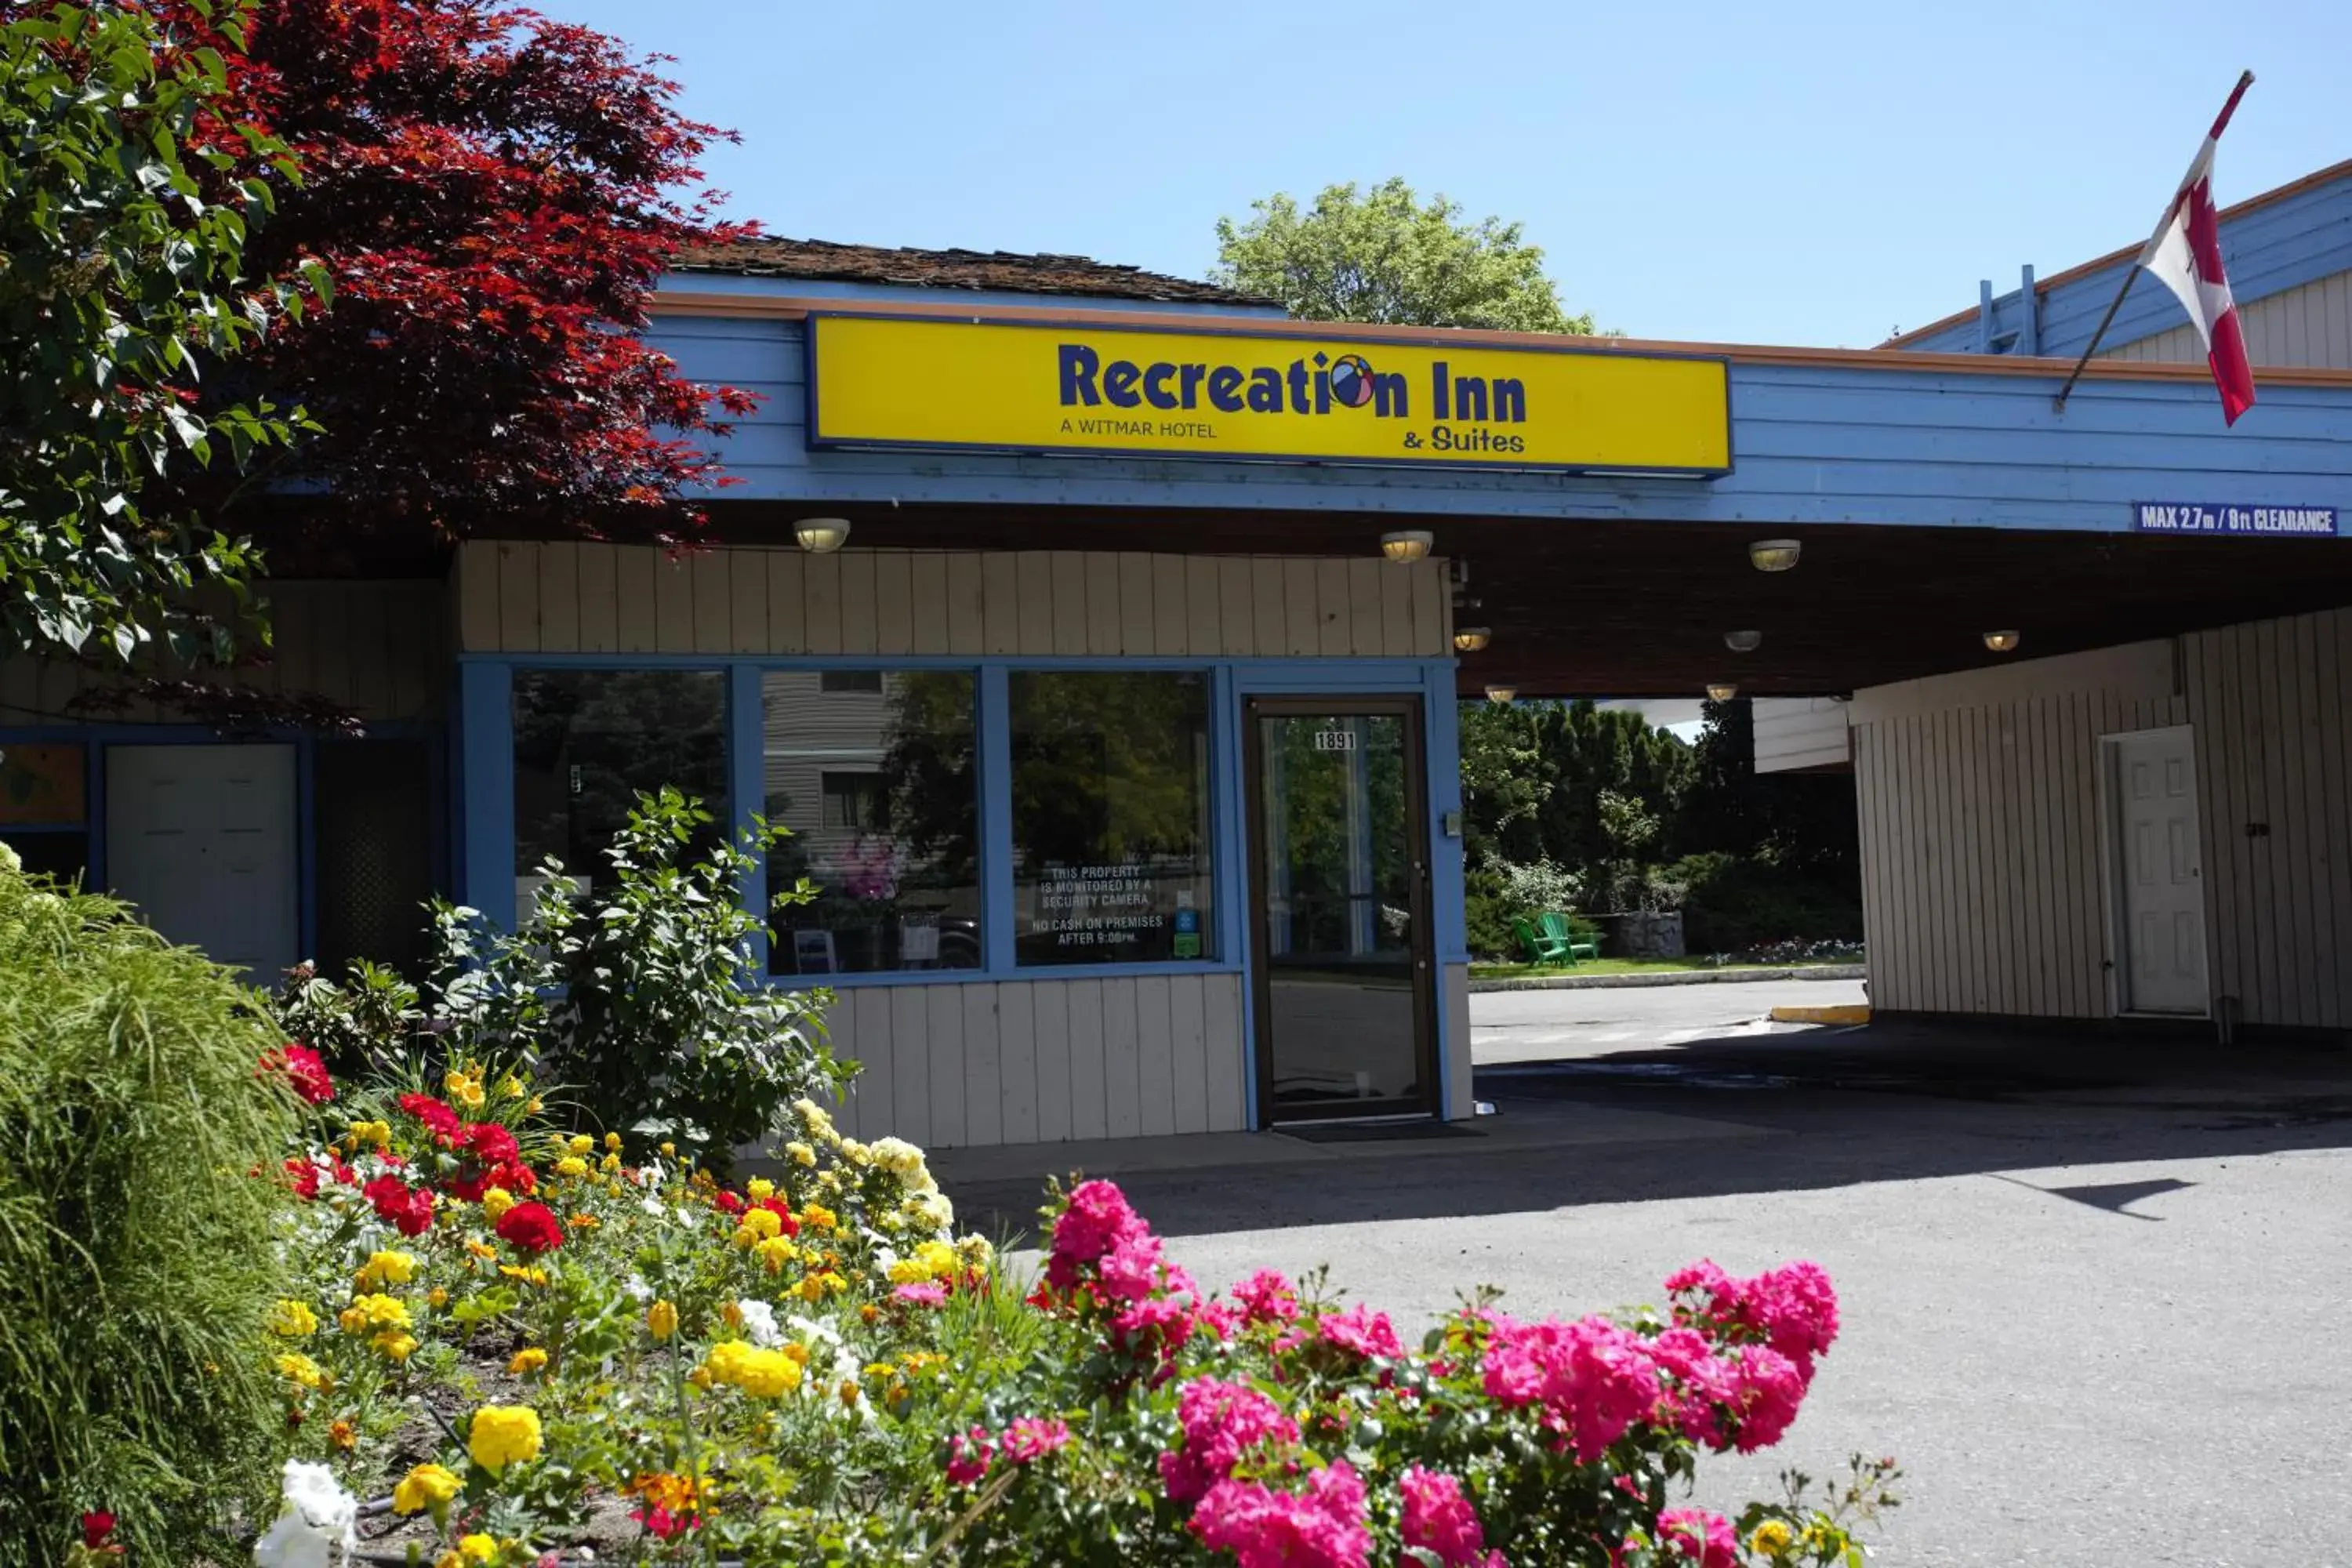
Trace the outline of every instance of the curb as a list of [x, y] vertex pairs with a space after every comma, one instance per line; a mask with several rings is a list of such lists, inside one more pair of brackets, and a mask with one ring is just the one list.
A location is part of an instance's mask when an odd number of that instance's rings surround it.
[[1873, 1012], [1867, 1005], [1786, 1005], [1770, 1008], [1769, 1016], [1772, 1022], [1833, 1026], [1862, 1026], [1870, 1023]]
[[1567, 975], [1507, 979], [1471, 979], [1467, 984], [1470, 994], [1488, 992], [1625, 988], [1784, 980], [1857, 980], [1866, 978], [1866, 966], [1859, 964], [1755, 967], [1579, 976]]

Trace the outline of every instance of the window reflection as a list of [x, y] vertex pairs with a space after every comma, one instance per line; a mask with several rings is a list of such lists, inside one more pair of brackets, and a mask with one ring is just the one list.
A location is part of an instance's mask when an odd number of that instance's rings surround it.
[[768, 673], [762, 677], [764, 812], [771, 822], [792, 831], [770, 854], [771, 890], [806, 878], [820, 889], [815, 903], [777, 910], [770, 969], [778, 975], [975, 968], [981, 963], [977, 782], [973, 746], [974, 677], [968, 671], [856, 670]]
[[1026, 965], [1167, 961], [1213, 958], [1207, 679], [1195, 672], [1013, 672], [1009, 682], [1017, 963]]
[[540, 865], [550, 855], [561, 859], [571, 880], [585, 889], [608, 874], [604, 853], [642, 795], [670, 785], [700, 801], [714, 819], [699, 835], [693, 853], [705, 854], [723, 839], [728, 820], [726, 699], [724, 678], [715, 670], [517, 670], [514, 684], [517, 911], [526, 915], [538, 894]]

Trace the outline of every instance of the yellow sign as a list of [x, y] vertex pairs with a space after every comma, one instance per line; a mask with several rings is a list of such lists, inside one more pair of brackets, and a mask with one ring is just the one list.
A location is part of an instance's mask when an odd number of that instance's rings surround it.
[[809, 439], [813, 445], [980, 448], [1319, 462], [1718, 474], [1731, 469], [1727, 363], [1720, 360], [1565, 348], [1492, 348], [1292, 332], [1177, 331], [823, 314], [811, 318]]

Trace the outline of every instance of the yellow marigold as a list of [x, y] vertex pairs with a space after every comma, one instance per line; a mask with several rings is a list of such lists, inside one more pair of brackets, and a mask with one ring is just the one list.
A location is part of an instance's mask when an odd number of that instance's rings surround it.
[[419, 1347], [419, 1342], [413, 1336], [404, 1331], [388, 1330], [376, 1335], [371, 1342], [378, 1352], [395, 1363], [404, 1362]]
[[507, 1365], [510, 1373], [520, 1375], [538, 1371], [545, 1367], [549, 1359], [547, 1352], [542, 1347], [528, 1346], [517, 1352]]
[[351, 1138], [355, 1146], [365, 1146], [382, 1150], [388, 1149], [392, 1134], [389, 1123], [382, 1121], [363, 1121], [351, 1123], [348, 1130]]
[[265, 1322], [269, 1331], [282, 1337], [294, 1338], [309, 1336], [319, 1329], [319, 1320], [310, 1306], [298, 1300], [283, 1299], [275, 1303]]
[[521, 1283], [538, 1287], [545, 1287], [549, 1282], [549, 1276], [545, 1268], [539, 1267], [522, 1267], [511, 1265], [500, 1265], [499, 1271], [501, 1276]]
[[538, 1413], [530, 1406], [484, 1405], [475, 1412], [468, 1436], [468, 1452], [475, 1462], [493, 1474], [499, 1474], [508, 1464], [534, 1460], [542, 1450], [542, 1429]]
[[462, 1480], [457, 1474], [438, 1464], [427, 1462], [416, 1465], [396, 1484], [393, 1496], [393, 1508], [397, 1514], [408, 1515], [445, 1507], [462, 1489]]
[[595, 1148], [594, 1139], [586, 1134], [572, 1134], [566, 1141], [566, 1146], [572, 1154], [586, 1155]]
[[462, 1536], [457, 1543], [457, 1552], [462, 1563], [470, 1564], [488, 1564], [495, 1562], [499, 1554], [499, 1543], [494, 1538], [487, 1534], [477, 1532]]
[[908, 1258], [896, 1260], [888, 1267], [887, 1277], [892, 1284], [923, 1283], [930, 1279], [931, 1272], [927, 1265], [917, 1258]]
[[802, 1211], [801, 1221], [804, 1226], [830, 1234], [838, 1228], [838, 1218], [832, 1210], [823, 1205], [812, 1203]]
[[863, 1322], [870, 1327], [880, 1320], [881, 1313], [879, 1307], [871, 1301], [860, 1305], [859, 1315]]
[[320, 1390], [327, 1385], [327, 1375], [322, 1368], [309, 1356], [296, 1352], [282, 1352], [275, 1357], [275, 1366], [279, 1374], [306, 1389]]
[[[763, 1240], [780, 1235], [782, 1228], [782, 1219], [773, 1210], [761, 1207], [747, 1210], [740, 1218], [738, 1228], [738, 1244], [747, 1247], [759, 1240]], [[741, 1240], [742, 1232], [751, 1232], [751, 1241]]]
[[567, 1155], [557, 1161], [555, 1168], [556, 1173], [562, 1177], [574, 1179], [584, 1177], [588, 1168], [585, 1161], [577, 1155]]
[[861, 1395], [861, 1388], [859, 1384], [854, 1381], [845, 1380], [838, 1386], [837, 1394], [843, 1405], [846, 1406], [855, 1407], [859, 1402]]
[[678, 1314], [676, 1306], [667, 1300], [656, 1300], [647, 1310], [646, 1321], [648, 1331], [656, 1341], [666, 1341], [675, 1333], [678, 1326]]
[[607, 1173], [618, 1172], [622, 1167], [621, 1156], [616, 1152], [607, 1152], [599, 1163], [599, 1169]]
[[712, 1379], [734, 1385], [753, 1397], [774, 1398], [794, 1391], [803, 1378], [802, 1365], [782, 1351], [759, 1348], [743, 1342], [729, 1341], [713, 1346], [706, 1363]]
[[950, 1279], [961, 1271], [961, 1260], [955, 1247], [934, 1238], [924, 1242], [916, 1249], [916, 1255], [933, 1279]]
[[483, 1191], [480, 1201], [485, 1218], [493, 1225], [511, 1208], [517, 1201], [512, 1194], [503, 1186], [492, 1185]]
[[1759, 1525], [1750, 1536], [1749, 1544], [1752, 1552], [1769, 1557], [1785, 1552], [1792, 1543], [1794, 1535], [1790, 1526], [1780, 1520], [1767, 1520]]
[[354, 1426], [350, 1420], [338, 1418], [331, 1423], [328, 1435], [330, 1447], [339, 1451], [351, 1451], [356, 1447], [358, 1434]]
[[688, 1381], [698, 1389], [706, 1392], [712, 1386], [713, 1379], [708, 1365], [697, 1365], [688, 1375]]
[[624, 1147], [622, 1136], [616, 1131], [609, 1131], [604, 1135], [604, 1145], [608, 1152], [618, 1152]]
[[813, 1167], [816, 1163], [815, 1152], [808, 1143], [793, 1140], [785, 1145], [785, 1152], [793, 1162], [803, 1167]]
[[448, 1291], [443, 1288], [436, 1286], [427, 1292], [427, 1300], [430, 1306], [436, 1310], [446, 1307], [449, 1299]]
[[780, 1235], [760, 1242], [753, 1249], [754, 1255], [769, 1274], [780, 1273], [787, 1262], [791, 1261], [798, 1256], [798, 1249], [792, 1240]]
[[649, 1508], [665, 1509], [674, 1514], [683, 1513], [696, 1504], [698, 1489], [693, 1477], [671, 1472], [637, 1473], [623, 1489], [623, 1495], [641, 1500]]
[[565, 1223], [571, 1230], [581, 1231], [597, 1229], [601, 1225], [601, 1221], [594, 1214], [583, 1211], [572, 1215]]
[[412, 1321], [406, 1305], [395, 1298], [379, 1293], [366, 1293], [359, 1296], [339, 1316], [339, 1324], [346, 1333], [357, 1334], [373, 1330], [406, 1328]]
[[730, 1300], [723, 1305], [721, 1310], [721, 1318], [730, 1328], [740, 1330], [745, 1320], [740, 1302]]
[[355, 1277], [355, 1288], [362, 1292], [379, 1290], [388, 1285], [406, 1284], [414, 1279], [416, 1261], [412, 1255], [401, 1251], [377, 1250], [373, 1253]]
[[773, 1195], [775, 1184], [765, 1178], [754, 1178], [747, 1184], [746, 1190], [749, 1198], [755, 1203], [761, 1202]]
[[468, 1237], [464, 1244], [464, 1248], [470, 1258], [488, 1260], [498, 1257], [496, 1248], [477, 1237]]

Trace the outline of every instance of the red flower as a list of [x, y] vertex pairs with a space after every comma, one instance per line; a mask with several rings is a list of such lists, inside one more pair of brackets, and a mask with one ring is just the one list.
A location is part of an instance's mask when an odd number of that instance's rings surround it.
[[365, 1184], [362, 1190], [380, 1217], [394, 1225], [402, 1235], [411, 1237], [423, 1234], [432, 1224], [433, 1204], [430, 1193], [408, 1187], [399, 1177], [387, 1173], [377, 1177]]
[[743, 1198], [731, 1191], [722, 1189], [716, 1195], [713, 1201], [715, 1206], [723, 1214], [733, 1215], [743, 1212], [746, 1205]]
[[461, 1122], [456, 1110], [436, 1098], [420, 1093], [407, 1093], [400, 1096], [398, 1102], [402, 1110], [423, 1123], [436, 1140], [447, 1145], [457, 1134]]
[[321, 1058], [316, 1051], [299, 1042], [289, 1042], [280, 1049], [265, 1053], [261, 1059], [264, 1069], [283, 1073], [296, 1095], [310, 1104], [321, 1105], [334, 1099], [333, 1084]]
[[282, 1164], [295, 1194], [305, 1201], [315, 1200], [320, 1185], [319, 1168], [309, 1158], [287, 1158]]
[[520, 1161], [520, 1149], [512, 1131], [498, 1122], [463, 1123], [449, 1139], [449, 1146], [461, 1152], [471, 1153], [486, 1164], [502, 1164]]
[[536, 1176], [528, 1166], [515, 1163], [481, 1167], [452, 1176], [445, 1184], [451, 1194], [467, 1202], [478, 1202], [484, 1191], [492, 1186], [503, 1187], [510, 1194], [528, 1194], [535, 1190]]
[[117, 1526], [117, 1518], [111, 1511], [97, 1510], [81, 1514], [80, 1521], [84, 1548], [93, 1552], [122, 1552], [125, 1549], [119, 1544], [109, 1544], [109, 1538]]
[[789, 1207], [782, 1199], [772, 1196], [761, 1201], [752, 1206], [765, 1209], [776, 1215], [779, 1218], [782, 1235], [788, 1237], [796, 1237], [800, 1231], [800, 1224], [791, 1212]]
[[544, 1253], [561, 1246], [563, 1238], [562, 1227], [554, 1214], [545, 1205], [533, 1201], [518, 1204], [499, 1217], [495, 1226], [496, 1235], [520, 1249], [533, 1253]]

